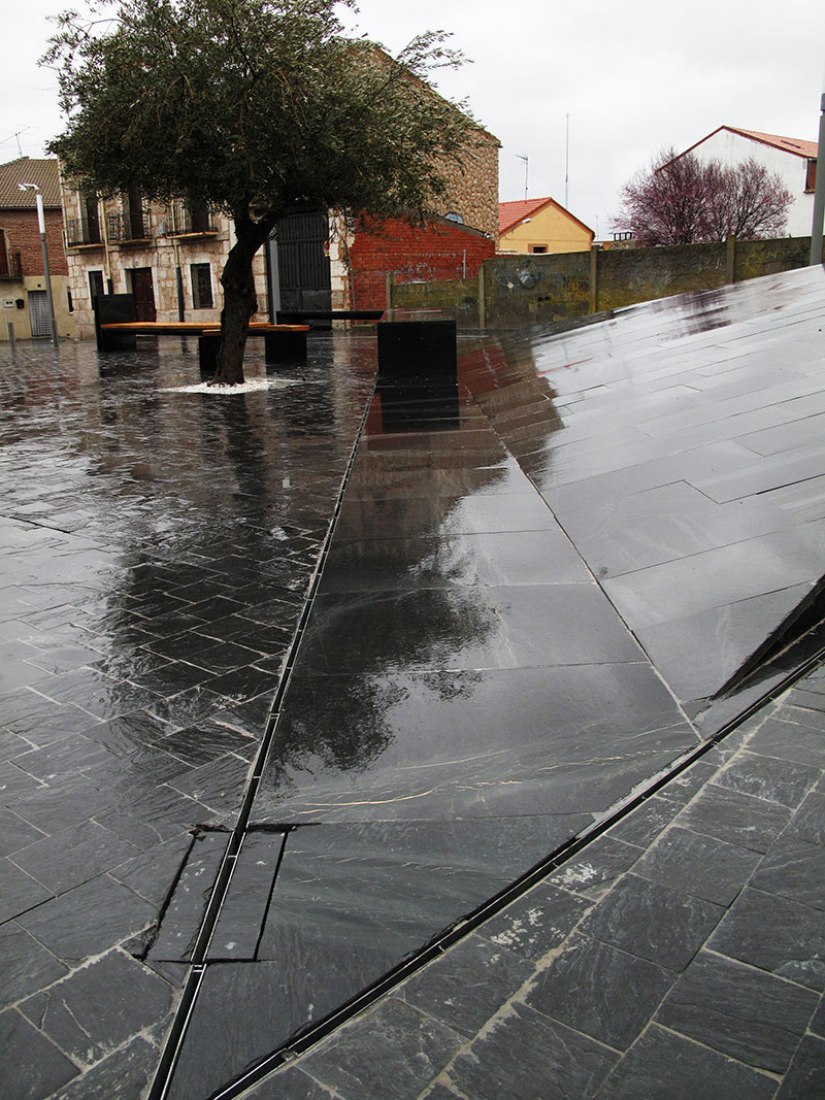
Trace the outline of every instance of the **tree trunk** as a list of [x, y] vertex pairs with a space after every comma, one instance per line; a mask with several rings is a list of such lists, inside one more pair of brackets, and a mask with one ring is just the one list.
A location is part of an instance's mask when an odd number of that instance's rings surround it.
[[269, 235], [270, 227], [266, 221], [253, 222], [248, 213], [249, 208], [245, 205], [234, 212], [236, 242], [229, 253], [221, 278], [224, 294], [224, 304], [221, 314], [221, 332], [213, 385], [238, 385], [244, 382], [243, 362], [250, 318], [258, 311], [252, 266], [255, 254]]

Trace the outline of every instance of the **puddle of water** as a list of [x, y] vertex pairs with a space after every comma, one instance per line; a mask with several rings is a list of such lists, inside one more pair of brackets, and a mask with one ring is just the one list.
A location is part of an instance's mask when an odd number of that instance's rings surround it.
[[297, 380], [291, 379], [276, 378], [268, 379], [255, 379], [239, 385], [228, 386], [222, 385], [214, 385], [206, 382], [185, 386], [161, 388], [159, 392], [168, 393], [200, 393], [221, 396], [228, 396], [265, 390], [286, 388], [295, 384]]

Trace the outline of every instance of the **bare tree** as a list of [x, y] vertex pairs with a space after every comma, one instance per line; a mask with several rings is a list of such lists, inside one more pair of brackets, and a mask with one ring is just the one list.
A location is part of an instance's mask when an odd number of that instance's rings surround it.
[[741, 239], [753, 240], [780, 236], [784, 233], [787, 222], [787, 211], [792, 199], [791, 193], [784, 187], [778, 174], [772, 174], [753, 157], [736, 166], [724, 167], [715, 161], [706, 166], [709, 198], [706, 208], [705, 239], [721, 241], [731, 236]]
[[759, 239], [782, 235], [787, 222], [787, 211], [793, 197], [784, 187], [778, 174], [773, 174], [752, 158], [733, 168], [714, 160], [703, 164], [692, 152], [677, 157], [672, 148], [662, 151], [647, 171], [639, 172], [622, 190], [622, 209], [613, 224], [617, 230], [631, 230], [639, 246], [673, 245], [725, 240], [729, 236], [745, 239]]

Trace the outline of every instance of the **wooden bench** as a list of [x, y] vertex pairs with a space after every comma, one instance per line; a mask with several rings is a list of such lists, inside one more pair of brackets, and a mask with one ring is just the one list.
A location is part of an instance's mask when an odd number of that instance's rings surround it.
[[[216, 359], [220, 335], [220, 324], [216, 322], [168, 322], [129, 321], [125, 322], [104, 322], [97, 326], [99, 350], [105, 351], [136, 350], [138, 336], [198, 336], [199, 361], [202, 372], [211, 373], [216, 370]], [[272, 324], [264, 322], [250, 322], [248, 336], [263, 336], [265, 345], [265, 361], [269, 364], [277, 365], [306, 359], [308, 324]]]

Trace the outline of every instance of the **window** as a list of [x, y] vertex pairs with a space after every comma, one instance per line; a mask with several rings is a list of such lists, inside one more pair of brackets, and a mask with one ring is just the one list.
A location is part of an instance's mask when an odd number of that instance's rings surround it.
[[543, 245], [530, 245], [529, 248], [530, 253], [535, 254], [547, 254], [547, 246]]
[[186, 226], [189, 231], [194, 232], [209, 232], [211, 229], [209, 207], [205, 204], [187, 204], [186, 209]]
[[92, 302], [96, 297], [104, 294], [104, 281], [103, 272], [99, 270], [93, 270], [88, 272], [90, 295]]
[[816, 186], [816, 182], [817, 160], [813, 158], [807, 161], [805, 189], [806, 192], [815, 192]]
[[213, 307], [211, 268], [209, 263], [190, 264], [193, 308], [198, 309], [207, 309]]

